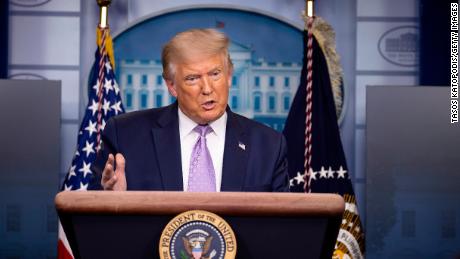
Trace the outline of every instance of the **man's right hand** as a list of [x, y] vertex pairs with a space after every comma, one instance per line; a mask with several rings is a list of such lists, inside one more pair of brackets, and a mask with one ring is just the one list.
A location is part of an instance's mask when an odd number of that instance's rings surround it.
[[114, 158], [113, 154], [109, 154], [109, 156], [104, 168], [101, 181], [101, 184], [104, 190], [123, 191], [127, 191], [127, 185], [125, 173], [125, 159], [122, 154], [118, 153]]

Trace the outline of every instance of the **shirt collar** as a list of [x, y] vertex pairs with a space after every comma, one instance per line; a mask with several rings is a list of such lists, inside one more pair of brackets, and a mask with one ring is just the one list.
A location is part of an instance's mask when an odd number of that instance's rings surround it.
[[[198, 124], [191, 119], [181, 111], [180, 107], [178, 107], [179, 128], [180, 134], [180, 138], [181, 140], [192, 132], [193, 130]], [[224, 114], [216, 120], [208, 124], [213, 129], [213, 133], [219, 137], [224, 136], [226, 128], [227, 120], [227, 112], [224, 112]]]

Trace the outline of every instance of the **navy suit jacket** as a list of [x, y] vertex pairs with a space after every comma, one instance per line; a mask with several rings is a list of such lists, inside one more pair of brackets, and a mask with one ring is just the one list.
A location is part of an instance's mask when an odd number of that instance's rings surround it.
[[[113, 117], [108, 121], [102, 135], [103, 144], [92, 167], [94, 175], [88, 189], [101, 189], [100, 183], [102, 171], [109, 154], [122, 153], [126, 160], [125, 170], [128, 190], [150, 190], [179, 191], [183, 190], [183, 185], [178, 117], [178, 102], [165, 107], [128, 113]], [[283, 135], [266, 126], [234, 113], [227, 107], [227, 121], [222, 174], [221, 191], [241, 191], [278, 192], [289, 191], [289, 183], [287, 169], [287, 146]]]

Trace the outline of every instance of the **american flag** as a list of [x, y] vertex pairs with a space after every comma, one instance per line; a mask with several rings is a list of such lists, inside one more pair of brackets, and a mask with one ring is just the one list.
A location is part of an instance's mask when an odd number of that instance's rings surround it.
[[[120, 89], [116, 81], [114, 71], [112, 40], [110, 36], [109, 28], [97, 28], [97, 50], [95, 54], [95, 62], [90, 77], [88, 93], [89, 99], [85, 114], [80, 127], [77, 139], [77, 147], [69, 170], [62, 185], [61, 191], [86, 191], [88, 187], [92, 174], [91, 165], [94, 161], [98, 150], [100, 146], [100, 137], [105, 125], [106, 121], [111, 117], [125, 112], [120, 95]], [[68, 243], [64, 231], [59, 223], [58, 256], [59, 259], [73, 258], [72, 252]]]
[[216, 20], [215, 23], [215, 27], [221, 29], [225, 28], [225, 22], [218, 20]]
[[[300, 84], [290, 109], [283, 133], [286, 139], [288, 147], [288, 164], [291, 192], [322, 193], [336, 193], [342, 195], [346, 203], [341, 226], [336, 242], [333, 258], [350, 258], [357, 259], [364, 258], [364, 231], [362, 227], [355, 196], [342, 145], [337, 121], [336, 106], [334, 102], [333, 85], [340, 88], [341, 81], [341, 70], [338, 63], [338, 57], [327, 56], [335, 53], [335, 47], [330, 40], [334, 38], [332, 27], [317, 16], [310, 28], [313, 35], [309, 44], [307, 43], [309, 38], [307, 27], [304, 33], [304, 58]], [[307, 81], [311, 81], [311, 91], [307, 90]], [[307, 103], [312, 104], [308, 110]], [[309, 52], [312, 59], [307, 58]], [[310, 116], [306, 115], [311, 110]], [[306, 98], [309, 91], [310, 96]]]

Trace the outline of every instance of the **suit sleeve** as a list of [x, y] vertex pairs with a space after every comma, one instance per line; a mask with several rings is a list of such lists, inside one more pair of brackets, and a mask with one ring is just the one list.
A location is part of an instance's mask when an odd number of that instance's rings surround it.
[[279, 151], [277, 161], [274, 169], [272, 181], [272, 192], [289, 192], [289, 182], [288, 171], [287, 148], [286, 139], [285, 141], [284, 135], [280, 134], [280, 138]]
[[118, 151], [117, 145], [116, 122], [113, 116], [107, 123], [103, 132], [101, 136], [102, 141], [101, 148], [97, 153], [96, 160], [92, 163], [91, 168], [93, 174], [91, 179], [89, 183], [88, 190], [102, 190], [101, 181], [102, 173], [109, 154], [115, 155]]

